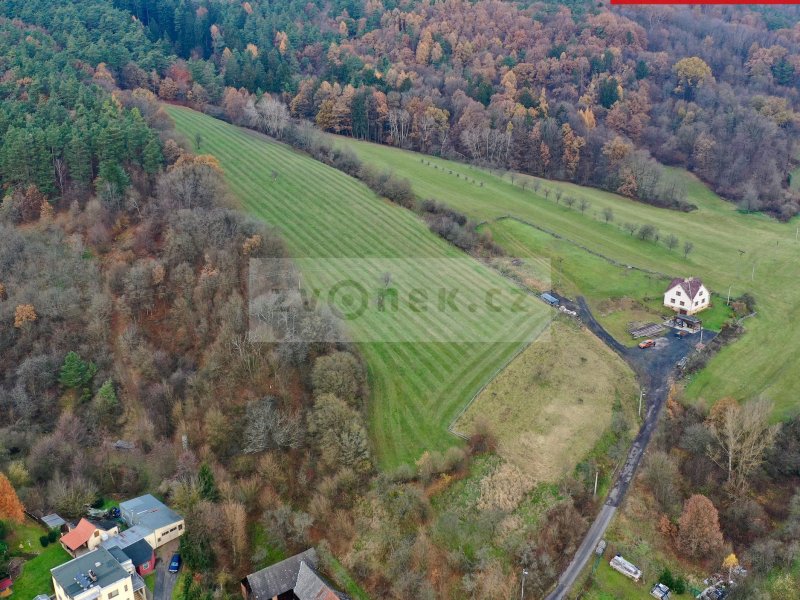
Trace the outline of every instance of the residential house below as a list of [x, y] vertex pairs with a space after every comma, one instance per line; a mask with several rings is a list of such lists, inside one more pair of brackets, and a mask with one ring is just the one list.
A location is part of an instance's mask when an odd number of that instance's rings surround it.
[[141, 526], [134, 526], [103, 542], [102, 546], [109, 550], [113, 548], [119, 548], [130, 558], [136, 571], [139, 575], [144, 576], [152, 572], [155, 567], [155, 551], [146, 538], [152, 534], [151, 530]]
[[152, 548], [156, 549], [181, 536], [184, 531], [184, 519], [150, 494], [123, 502], [119, 506], [122, 519], [130, 526], [140, 526], [151, 531], [145, 538]]
[[115, 522], [93, 522], [83, 517], [74, 528], [60, 538], [61, 544], [64, 548], [71, 556], [76, 557], [86, 552], [93, 550], [111, 537], [119, 533], [119, 529]]
[[693, 315], [709, 307], [710, 305], [710, 293], [699, 278], [691, 278], [687, 279], [677, 278], [672, 280], [664, 294], [664, 305], [681, 314], [686, 315]]
[[337, 591], [317, 572], [318, 558], [316, 551], [312, 548], [266, 568], [246, 576], [241, 582], [242, 595], [245, 600], [349, 600], [348, 596]]
[[107, 600], [112, 598], [116, 600], [146, 600], [146, 592], [144, 580], [134, 572], [131, 562], [122, 552], [116, 549], [116, 555], [102, 546], [50, 570], [57, 600]]

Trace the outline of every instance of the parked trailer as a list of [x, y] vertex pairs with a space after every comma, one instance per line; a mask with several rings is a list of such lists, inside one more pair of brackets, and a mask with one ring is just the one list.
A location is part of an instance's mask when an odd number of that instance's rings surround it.
[[548, 293], [544, 293], [540, 296], [543, 301], [544, 301], [552, 306], [556, 307], [559, 306], [559, 301], [557, 298], [552, 295]]
[[609, 563], [612, 568], [637, 582], [641, 579], [642, 571], [625, 559], [620, 555], [616, 555]]

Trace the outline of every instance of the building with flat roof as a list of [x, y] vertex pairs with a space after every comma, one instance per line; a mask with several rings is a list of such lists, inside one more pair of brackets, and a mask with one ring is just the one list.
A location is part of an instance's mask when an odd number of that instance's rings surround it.
[[122, 519], [131, 527], [138, 526], [148, 529], [151, 533], [145, 537], [152, 548], [156, 549], [181, 536], [184, 531], [184, 519], [171, 509], [151, 495], [147, 494], [121, 503], [119, 507]]
[[106, 600], [112, 598], [116, 600], [146, 600], [145, 585], [144, 580], [134, 572], [129, 559], [121, 563], [120, 559], [128, 559], [119, 550], [120, 556], [116, 556], [103, 547], [99, 547], [51, 570], [56, 600]]
[[57, 529], [62, 530], [67, 524], [65, 520], [57, 514], [53, 513], [44, 516], [40, 519], [45, 526], [50, 529]]

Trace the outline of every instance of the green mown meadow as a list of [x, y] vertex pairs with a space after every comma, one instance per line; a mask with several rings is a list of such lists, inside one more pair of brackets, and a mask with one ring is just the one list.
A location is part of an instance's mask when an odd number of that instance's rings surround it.
[[[562, 274], [565, 291], [581, 291], [597, 309], [606, 301], [629, 297], [641, 300], [663, 291], [663, 278], [639, 274], [595, 258], [577, 246], [583, 246], [621, 263], [656, 271], [668, 277], [701, 276], [720, 304], [730, 291], [733, 297], [749, 292], [756, 297], [758, 315], [746, 321], [747, 332], [743, 338], [723, 350], [687, 384], [689, 397], [709, 404], [727, 395], [743, 400], [762, 395], [775, 401], [778, 418], [794, 413], [798, 407], [800, 380], [795, 374], [800, 363], [800, 339], [793, 326], [800, 317], [800, 241], [796, 240], [798, 220], [783, 224], [761, 214], [742, 214], [733, 204], [723, 201], [691, 175], [684, 174], [689, 201], [699, 206], [696, 211], [685, 213], [653, 207], [610, 193], [566, 183], [541, 180], [539, 193], [533, 191], [533, 177], [495, 174], [463, 164], [340, 137], [338, 142], [352, 147], [365, 163], [394, 170], [397, 174], [410, 179], [416, 192], [423, 198], [435, 198], [464, 213], [496, 233], [496, 241], [521, 256], [540, 253], [552, 259], [555, 284]], [[670, 251], [664, 244], [638, 240], [622, 227], [627, 223], [656, 225], [663, 237], [672, 233], [680, 239], [680, 246]], [[545, 199], [545, 187], [590, 202], [585, 212], [556, 203], [554, 191]], [[513, 223], [506, 215], [531, 223], [564, 237], [566, 242]], [[715, 309], [709, 316], [717, 326], [724, 317], [724, 310]], [[695, 246], [685, 259], [682, 246], [687, 239]], [[602, 210], [611, 208], [614, 220], [606, 224]]]
[[[456, 259], [448, 268], [401, 270], [397, 287], [402, 290], [410, 286], [427, 290], [456, 289], [465, 294], [467, 301], [480, 302], [486, 290], [496, 289], [505, 294], [519, 294], [519, 290], [506, 279], [431, 233], [415, 214], [379, 198], [359, 181], [270, 139], [187, 109], [168, 107], [179, 131], [192, 140], [197, 132], [202, 135], [201, 153], [215, 155], [224, 170], [230, 189], [246, 211], [280, 230], [293, 258]], [[442, 450], [461, 442], [446, 430], [461, 408], [516, 352], [546, 324], [551, 310], [538, 300], [522, 294], [524, 310], [514, 317], [504, 312], [493, 317], [481, 311], [436, 312], [414, 311], [401, 300], [398, 314], [388, 317], [374, 311], [349, 323], [353, 339], [377, 340], [357, 344], [367, 365], [371, 396], [369, 407], [370, 433], [383, 468], [417, 460], [425, 450]], [[375, 260], [373, 269], [340, 273], [371, 290], [380, 280], [385, 269], [383, 261]], [[311, 269], [302, 275], [311, 284], [330, 284], [330, 273], [320, 274]], [[457, 339], [449, 342], [448, 333], [457, 332]], [[447, 340], [434, 342], [414, 341], [426, 339]], [[309, 261], [298, 261], [302, 270]]]

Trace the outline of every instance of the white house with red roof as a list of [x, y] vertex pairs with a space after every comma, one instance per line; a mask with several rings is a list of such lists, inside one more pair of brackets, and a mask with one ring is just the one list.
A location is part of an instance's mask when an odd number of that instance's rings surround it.
[[694, 277], [689, 279], [677, 278], [672, 280], [664, 294], [664, 305], [670, 308], [679, 314], [692, 315], [704, 310], [710, 306], [710, 293], [699, 278]]
[[77, 557], [100, 546], [105, 541], [119, 533], [119, 528], [115, 523], [93, 522], [83, 517], [77, 525], [61, 537], [60, 541], [65, 550], [73, 557]]

